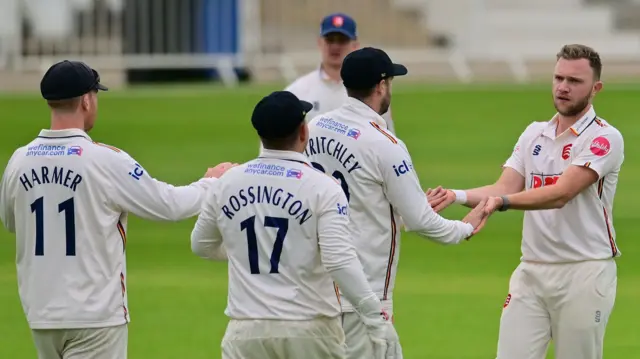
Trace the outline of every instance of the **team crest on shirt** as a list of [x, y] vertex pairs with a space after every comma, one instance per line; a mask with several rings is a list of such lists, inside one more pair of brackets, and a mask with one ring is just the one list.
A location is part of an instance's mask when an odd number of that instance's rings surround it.
[[562, 159], [566, 160], [570, 158], [571, 152], [572, 144], [568, 144], [563, 147], [561, 156], [562, 158]]

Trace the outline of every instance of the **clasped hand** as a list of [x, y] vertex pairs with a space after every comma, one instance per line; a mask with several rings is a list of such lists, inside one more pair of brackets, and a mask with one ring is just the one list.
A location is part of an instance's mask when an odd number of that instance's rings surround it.
[[[498, 197], [487, 197], [479, 202], [461, 221], [472, 224], [474, 230], [469, 238], [479, 232], [484, 226], [487, 220], [497, 209], [501, 207], [503, 203], [502, 198]], [[454, 192], [438, 186], [436, 189], [428, 189], [426, 193], [429, 204], [431, 205], [435, 212], [440, 212], [455, 202], [456, 196]]]

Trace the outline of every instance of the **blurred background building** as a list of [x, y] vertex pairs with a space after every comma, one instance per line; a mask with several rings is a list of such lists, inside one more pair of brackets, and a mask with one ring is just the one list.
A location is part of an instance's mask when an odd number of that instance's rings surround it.
[[604, 75], [607, 80], [640, 78], [640, 0], [0, 0], [0, 89], [13, 89], [38, 83], [43, 71], [55, 61], [68, 58], [84, 60], [100, 71], [105, 81], [116, 86], [137, 82], [211, 79], [232, 85], [240, 81], [287, 81], [317, 66], [319, 61], [316, 45], [320, 20], [324, 15], [339, 11], [348, 13], [357, 20], [361, 44], [383, 47], [394, 60], [405, 63], [411, 70], [412, 79], [434, 81], [512, 81], [525, 82], [548, 77], [556, 53], [564, 43], [581, 43], [590, 45], [600, 52], [605, 64]]

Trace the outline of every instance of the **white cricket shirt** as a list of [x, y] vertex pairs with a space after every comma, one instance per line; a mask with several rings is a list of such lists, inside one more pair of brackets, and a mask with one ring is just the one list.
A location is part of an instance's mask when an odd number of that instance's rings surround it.
[[[341, 81], [339, 82], [332, 79], [320, 68], [302, 76], [289, 85], [285, 90], [293, 93], [300, 99], [313, 104], [313, 108], [306, 116], [307, 121], [319, 115], [336, 109], [343, 105], [348, 98], [347, 92]], [[391, 117], [391, 109], [382, 115], [388, 126], [388, 130], [395, 134], [395, 131]]]
[[[404, 143], [387, 131], [385, 120], [364, 103], [349, 97], [345, 104], [339, 108], [314, 118], [309, 123], [310, 139], [305, 153], [313, 166], [335, 178], [341, 183], [350, 205], [350, 233], [371, 287], [387, 307], [392, 307], [392, 297], [400, 249], [400, 216], [407, 230], [442, 243], [456, 244], [469, 236], [474, 229], [471, 224], [446, 219], [435, 213], [429, 204], [412, 164], [411, 158]], [[350, 311], [353, 307], [343, 300], [343, 310]]]
[[610, 258], [620, 255], [615, 239], [615, 232], [613, 224], [613, 204], [619, 173], [624, 157], [624, 142], [620, 132], [604, 120], [597, 117], [593, 106], [586, 114], [564, 133], [556, 137], [557, 121], [554, 117], [550, 122], [533, 122], [525, 130], [520, 137], [511, 156], [504, 165], [516, 170], [525, 178], [526, 190], [554, 184], [562, 173], [571, 165], [588, 167], [596, 171], [599, 177], [598, 181], [569, 201], [563, 208], [531, 211], [525, 211], [524, 218], [522, 248], [522, 260], [546, 263], [561, 263]]
[[19, 293], [28, 322], [32, 329], [62, 329], [108, 327], [129, 323], [126, 284], [126, 266], [127, 216], [129, 212], [146, 219], [163, 220], [178, 220], [197, 215], [205, 192], [214, 179], [204, 179], [185, 187], [175, 187], [154, 179], [131, 157], [121, 150], [95, 142], [81, 129], [65, 130], [42, 130], [37, 138], [27, 145], [16, 150], [5, 169], [0, 187], [0, 218], [7, 229], [16, 235], [16, 256]]
[[[336, 288], [329, 272], [333, 272], [336, 282], [350, 282], [359, 289], [353, 297], [360, 299], [373, 294], [367, 284], [357, 259], [356, 251], [348, 235], [348, 205], [345, 195], [336, 181], [311, 167], [306, 157], [298, 152], [263, 150], [260, 157], [227, 171], [210, 190], [192, 233], [192, 251], [203, 258], [215, 260], [228, 260], [228, 302], [225, 314], [231, 318], [238, 319], [309, 320], [320, 317], [337, 317], [341, 312]], [[337, 274], [345, 274], [341, 279]]]

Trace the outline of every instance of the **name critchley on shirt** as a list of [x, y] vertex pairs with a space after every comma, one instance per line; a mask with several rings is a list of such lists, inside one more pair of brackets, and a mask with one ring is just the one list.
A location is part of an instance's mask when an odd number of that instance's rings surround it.
[[227, 200], [227, 204], [222, 206], [222, 211], [227, 218], [232, 219], [236, 213], [248, 205], [259, 204], [267, 204], [282, 209], [290, 216], [294, 218], [302, 225], [312, 217], [311, 211], [304, 206], [303, 202], [295, 198], [295, 195], [279, 187], [263, 185], [252, 185], [240, 189], [237, 193], [230, 196]]
[[335, 139], [322, 136], [323, 137], [311, 137], [305, 150], [306, 156], [310, 157], [315, 155], [326, 154], [336, 159], [347, 171], [349, 173], [362, 168], [359, 161], [356, 157], [345, 144]]

